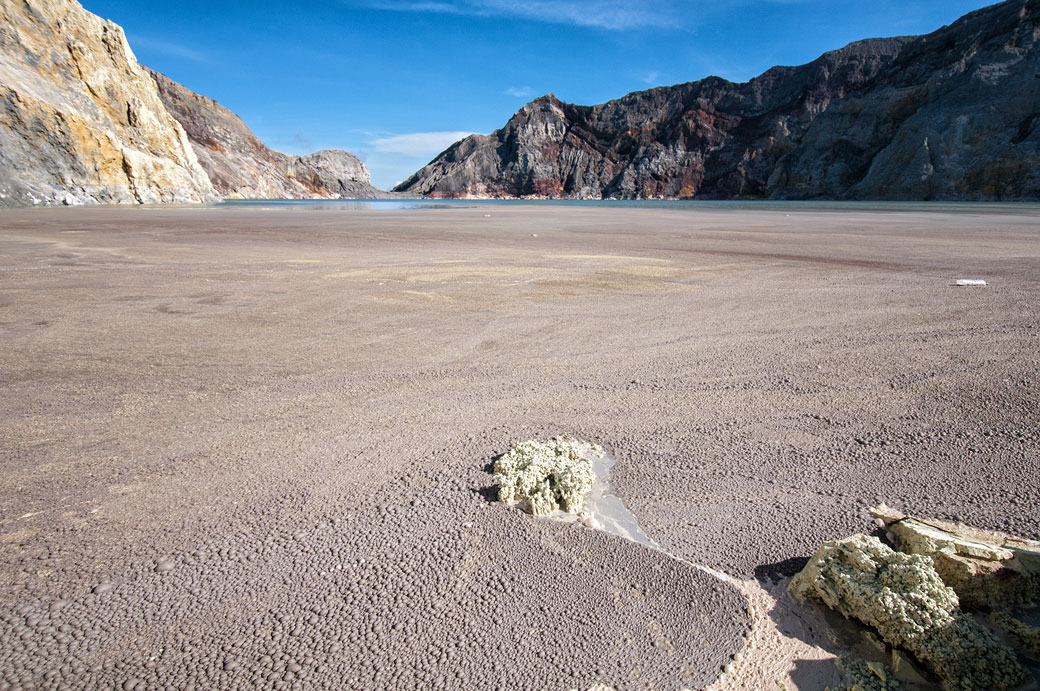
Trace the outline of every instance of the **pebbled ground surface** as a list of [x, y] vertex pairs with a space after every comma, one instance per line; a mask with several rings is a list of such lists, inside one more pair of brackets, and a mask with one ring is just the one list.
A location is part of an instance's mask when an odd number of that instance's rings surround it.
[[[0, 222], [0, 688], [120, 687], [585, 688], [599, 681], [620, 689], [703, 687], [740, 649], [748, 629], [748, 607], [736, 588], [652, 550], [571, 524], [535, 520], [490, 501], [489, 461], [522, 439], [568, 433], [602, 444], [618, 457], [614, 486], [650, 537], [678, 556], [744, 577], [787, 573], [826, 540], [871, 529], [865, 508], [882, 499], [895, 508], [1040, 538], [1035, 510], [1040, 494], [1040, 208], [967, 206], [922, 211], [811, 211], [763, 206], [761, 211], [493, 206], [386, 213], [327, 209], [52, 209], [4, 211]], [[985, 278], [986, 288], [954, 288], [954, 278]]]

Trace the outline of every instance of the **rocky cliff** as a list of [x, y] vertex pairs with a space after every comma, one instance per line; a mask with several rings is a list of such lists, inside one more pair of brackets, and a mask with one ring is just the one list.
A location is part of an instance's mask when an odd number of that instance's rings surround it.
[[395, 189], [434, 197], [665, 198], [1011, 199], [1040, 198], [1040, 86], [1037, 44], [1040, 34], [1040, 1], [1012, 0], [970, 14], [928, 36], [862, 40], [799, 67], [775, 67], [749, 82], [739, 84], [716, 78], [634, 93], [594, 107], [566, 104], [550, 94], [525, 105], [500, 131], [459, 141]]
[[362, 162], [350, 153], [329, 149], [305, 156], [291, 156], [270, 149], [255, 136], [238, 116], [214, 100], [195, 93], [154, 70], [152, 75], [158, 85], [160, 97], [168, 110], [185, 129], [202, 166], [206, 171], [218, 193], [226, 198], [376, 198], [391, 195], [370, 185], [368, 171]]
[[0, 206], [50, 204], [205, 202], [227, 197], [250, 198], [345, 198], [390, 196], [370, 185], [368, 171], [360, 160], [345, 151], [325, 150], [300, 158], [268, 149], [237, 116], [213, 100], [197, 94], [138, 63], [120, 27], [85, 11], [75, 0], [0, 0]]
[[952, 25], [907, 43], [888, 67], [865, 88], [836, 103], [819, 115], [797, 149], [779, 162], [768, 183], [768, 193], [775, 197], [825, 197], [870, 199], [1040, 199], [1040, 7], [1038, 0], [1014, 0], [973, 12]]
[[119, 26], [96, 17], [71, 0], [0, 0], [0, 205], [99, 203], [201, 202], [215, 198], [213, 187], [198, 161], [184, 131], [160, 101], [155, 81], [137, 62]]

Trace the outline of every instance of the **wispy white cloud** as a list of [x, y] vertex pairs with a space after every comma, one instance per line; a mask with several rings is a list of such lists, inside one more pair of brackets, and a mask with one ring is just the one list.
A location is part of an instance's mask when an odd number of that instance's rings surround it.
[[432, 156], [439, 153], [457, 141], [468, 136], [473, 133], [462, 131], [441, 131], [439, 132], [423, 132], [383, 136], [372, 139], [368, 144], [369, 150], [385, 153], [403, 154], [409, 156]]
[[136, 54], [138, 48], [166, 55], [185, 59], [204, 64], [212, 64], [212, 59], [204, 53], [183, 45], [167, 41], [154, 39], [139, 35], [127, 35], [127, 41]]
[[386, 10], [443, 13], [475, 16], [520, 18], [546, 22], [599, 28], [611, 30], [627, 30], [646, 27], [678, 26], [682, 16], [681, 3], [676, 0], [644, 0], [635, 4], [629, 0], [452, 0], [416, 0], [400, 2], [387, 2], [383, 0], [366, 0], [368, 6]]
[[363, 160], [370, 172], [372, 183], [381, 189], [389, 189], [408, 177], [454, 143], [473, 133], [465, 131], [445, 131], [398, 134], [378, 131], [355, 131], [364, 137], [365, 143], [351, 149], [353, 153]]
[[658, 84], [660, 76], [660, 72], [652, 71], [639, 78], [641, 81], [649, 85], [654, 85]]
[[505, 90], [504, 94], [518, 98], [529, 98], [534, 95], [534, 91], [528, 86], [521, 87], [511, 87]]

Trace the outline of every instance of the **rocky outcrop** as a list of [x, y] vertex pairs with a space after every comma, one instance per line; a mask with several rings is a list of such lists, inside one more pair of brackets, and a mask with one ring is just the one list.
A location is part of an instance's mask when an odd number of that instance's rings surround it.
[[892, 541], [902, 552], [929, 557], [942, 580], [956, 592], [961, 603], [970, 607], [997, 609], [1023, 605], [1040, 599], [1040, 544], [1005, 535], [932, 519], [925, 520], [907, 516], [882, 504], [870, 511], [885, 526]]
[[944, 689], [1013, 689], [1027, 682], [1030, 675], [1019, 664], [1014, 653], [960, 608], [956, 593], [942, 581], [928, 556], [895, 552], [874, 537], [856, 535], [849, 538], [824, 544], [803, 570], [791, 582], [789, 588], [802, 597], [816, 598], [847, 617], [856, 619], [876, 630], [886, 643], [907, 650], [939, 677]]
[[370, 185], [368, 171], [362, 162], [350, 153], [329, 149], [305, 156], [293, 156], [274, 151], [263, 144], [238, 116], [214, 100], [195, 93], [154, 70], [152, 74], [159, 88], [159, 95], [168, 110], [184, 128], [202, 164], [218, 193], [224, 198], [374, 198], [392, 196]]
[[1040, 38], [1040, 4], [1033, 0], [1011, 0], [970, 14], [926, 37], [861, 40], [800, 67], [775, 67], [747, 83], [737, 84], [716, 77], [632, 94], [594, 107], [566, 104], [550, 94], [527, 104], [501, 129], [489, 135], [474, 135], [453, 145], [395, 189], [436, 197], [666, 198], [1006, 199], [1040, 197], [1040, 81], [1037, 77], [1037, 43]]
[[108, 203], [204, 202], [215, 198], [214, 190], [183, 129], [161, 103], [155, 81], [137, 62], [120, 27], [86, 11], [72, 0], [0, 0], [0, 205]]

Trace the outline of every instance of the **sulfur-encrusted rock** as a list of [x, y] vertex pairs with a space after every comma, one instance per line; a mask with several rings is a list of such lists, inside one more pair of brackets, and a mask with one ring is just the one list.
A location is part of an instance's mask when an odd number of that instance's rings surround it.
[[1032, 656], [1040, 658], [1040, 628], [1029, 625], [1011, 616], [1007, 611], [994, 613], [991, 617], [991, 621], [999, 628], [1017, 645]]
[[932, 519], [920, 519], [907, 516], [882, 504], [870, 512], [885, 525], [901, 552], [924, 555], [930, 557], [942, 581], [954, 590], [963, 606], [998, 609], [1027, 603], [1040, 598], [1040, 544], [1022, 539]]
[[944, 584], [927, 556], [895, 552], [875, 537], [855, 535], [846, 539], [825, 543], [807, 565], [791, 582], [790, 589], [801, 597], [819, 599], [834, 610], [874, 628], [887, 643], [910, 652], [942, 680], [944, 689], [1012, 689], [1026, 682], [1028, 675], [1010, 650], [960, 609], [956, 593]]
[[520, 503], [536, 515], [548, 515], [559, 509], [569, 513], [577, 513], [582, 510], [585, 496], [593, 489], [595, 478], [591, 458], [604, 455], [601, 447], [566, 437], [556, 437], [546, 442], [524, 441], [496, 460], [494, 467], [494, 478], [499, 486], [499, 500], [508, 503]]
[[878, 662], [869, 662], [846, 656], [838, 659], [837, 664], [852, 679], [851, 683], [833, 691], [900, 691], [903, 687], [888, 668]]

